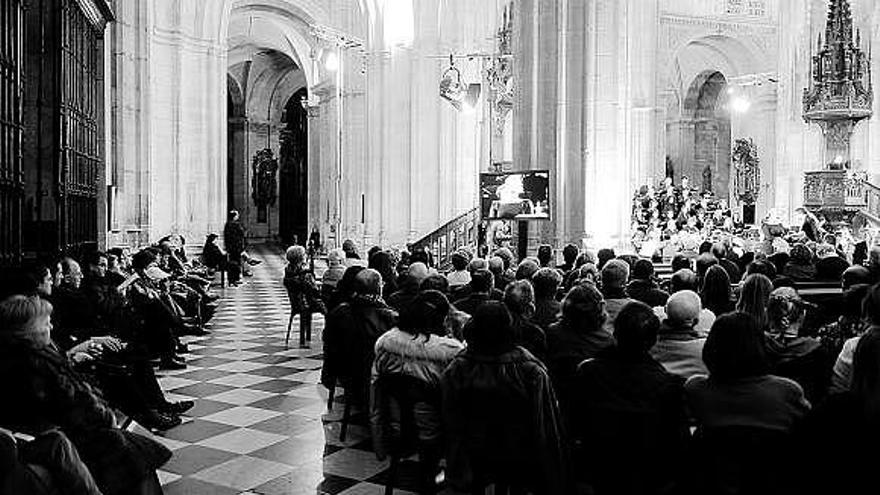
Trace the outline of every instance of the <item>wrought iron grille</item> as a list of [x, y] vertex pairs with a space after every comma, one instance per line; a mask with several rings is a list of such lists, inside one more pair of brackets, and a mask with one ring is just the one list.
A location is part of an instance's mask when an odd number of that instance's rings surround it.
[[0, 265], [10, 265], [20, 261], [21, 251], [21, 216], [24, 185], [21, 164], [22, 125], [22, 41], [23, 37], [22, 14], [20, 0], [4, 0], [0, 5]]
[[59, 150], [57, 204], [60, 229], [59, 238], [62, 249], [77, 250], [97, 242], [98, 230], [98, 207], [100, 172], [102, 161], [100, 150], [101, 140], [99, 123], [102, 85], [100, 66], [102, 59], [99, 33], [82, 11], [75, 0], [64, 0], [62, 14], [61, 59], [60, 143]]

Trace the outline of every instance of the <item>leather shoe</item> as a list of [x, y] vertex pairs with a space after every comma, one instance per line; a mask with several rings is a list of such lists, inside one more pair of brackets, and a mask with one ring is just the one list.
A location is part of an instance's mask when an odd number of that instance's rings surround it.
[[183, 422], [179, 417], [162, 413], [155, 409], [151, 409], [139, 417], [135, 418], [138, 423], [147, 428], [153, 430], [159, 430], [164, 431], [179, 425]]
[[176, 352], [180, 354], [186, 353], [190, 353], [189, 348], [187, 344], [183, 343], [180, 343], [176, 345]]
[[179, 370], [186, 369], [187, 365], [182, 360], [178, 360], [173, 358], [168, 358], [166, 359], [162, 359], [159, 366], [159, 369], [164, 370]]
[[194, 407], [195, 403], [194, 401], [186, 400], [185, 401], [171, 402], [167, 402], [161, 406], [161, 412], [169, 414], [178, 415], [182, 414]]

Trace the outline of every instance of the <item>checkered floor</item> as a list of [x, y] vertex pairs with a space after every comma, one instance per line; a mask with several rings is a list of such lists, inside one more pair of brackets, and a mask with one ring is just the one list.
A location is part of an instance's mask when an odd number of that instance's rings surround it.
[[[357, 415], [344, 443], [339, 441], [340, 420], [343, 407], [339, 398], [330, 412], [327, 406], [328, 391], [318, 383], [322, 364], [321, 345], [322, 317], [315, 321], [311, 349], [298, 349], [297, 321], [291, 333], [291, 349], [285, 349], [284, 342], [289, 313], [287, 297], [281, 282], [284, 266], [283, 257], [265, 248], [254, 253], [265, 262], [255, 267], [253, 276], [242, 287], [222, 289], [221, 307], [208, 328], [210, 336], [189, 339], [191, 353], [187, 358], [188, 370], [161, 373], [160, 381], [170, 400], [194, 399], [197, 405], [188, 414], [183, 424], [155, 437], [174, 451], [174, 455], [159, 473], [166, 495], [286, 494], [383, 494], [388, 462], [378, 462], [372, 451], [364, 415]], [[414, 489], [416, 466], [414, 462], [403, 462], [397, 494], [407, 494]]]

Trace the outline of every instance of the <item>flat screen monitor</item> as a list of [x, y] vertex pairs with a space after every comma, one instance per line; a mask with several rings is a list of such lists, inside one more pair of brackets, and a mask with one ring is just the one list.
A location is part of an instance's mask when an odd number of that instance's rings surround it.
[[530, 170], [525, 171], [494, 173], [481, 173], [480, 178], [480, 189], [481, 213], [484, 220], [550, 220], [549, 181], [549, 170]]

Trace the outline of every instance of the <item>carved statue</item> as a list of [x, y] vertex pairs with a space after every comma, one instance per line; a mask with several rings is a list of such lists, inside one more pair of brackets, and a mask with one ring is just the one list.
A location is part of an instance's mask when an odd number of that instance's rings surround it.
[[277, 198], [277, 182], [276, 177], [278, 169], [278, 163], [271, 149], [267, 148], [257, 152], [253, 159], [252, 195], [255, 205], [261, 209], [274, 205]]

